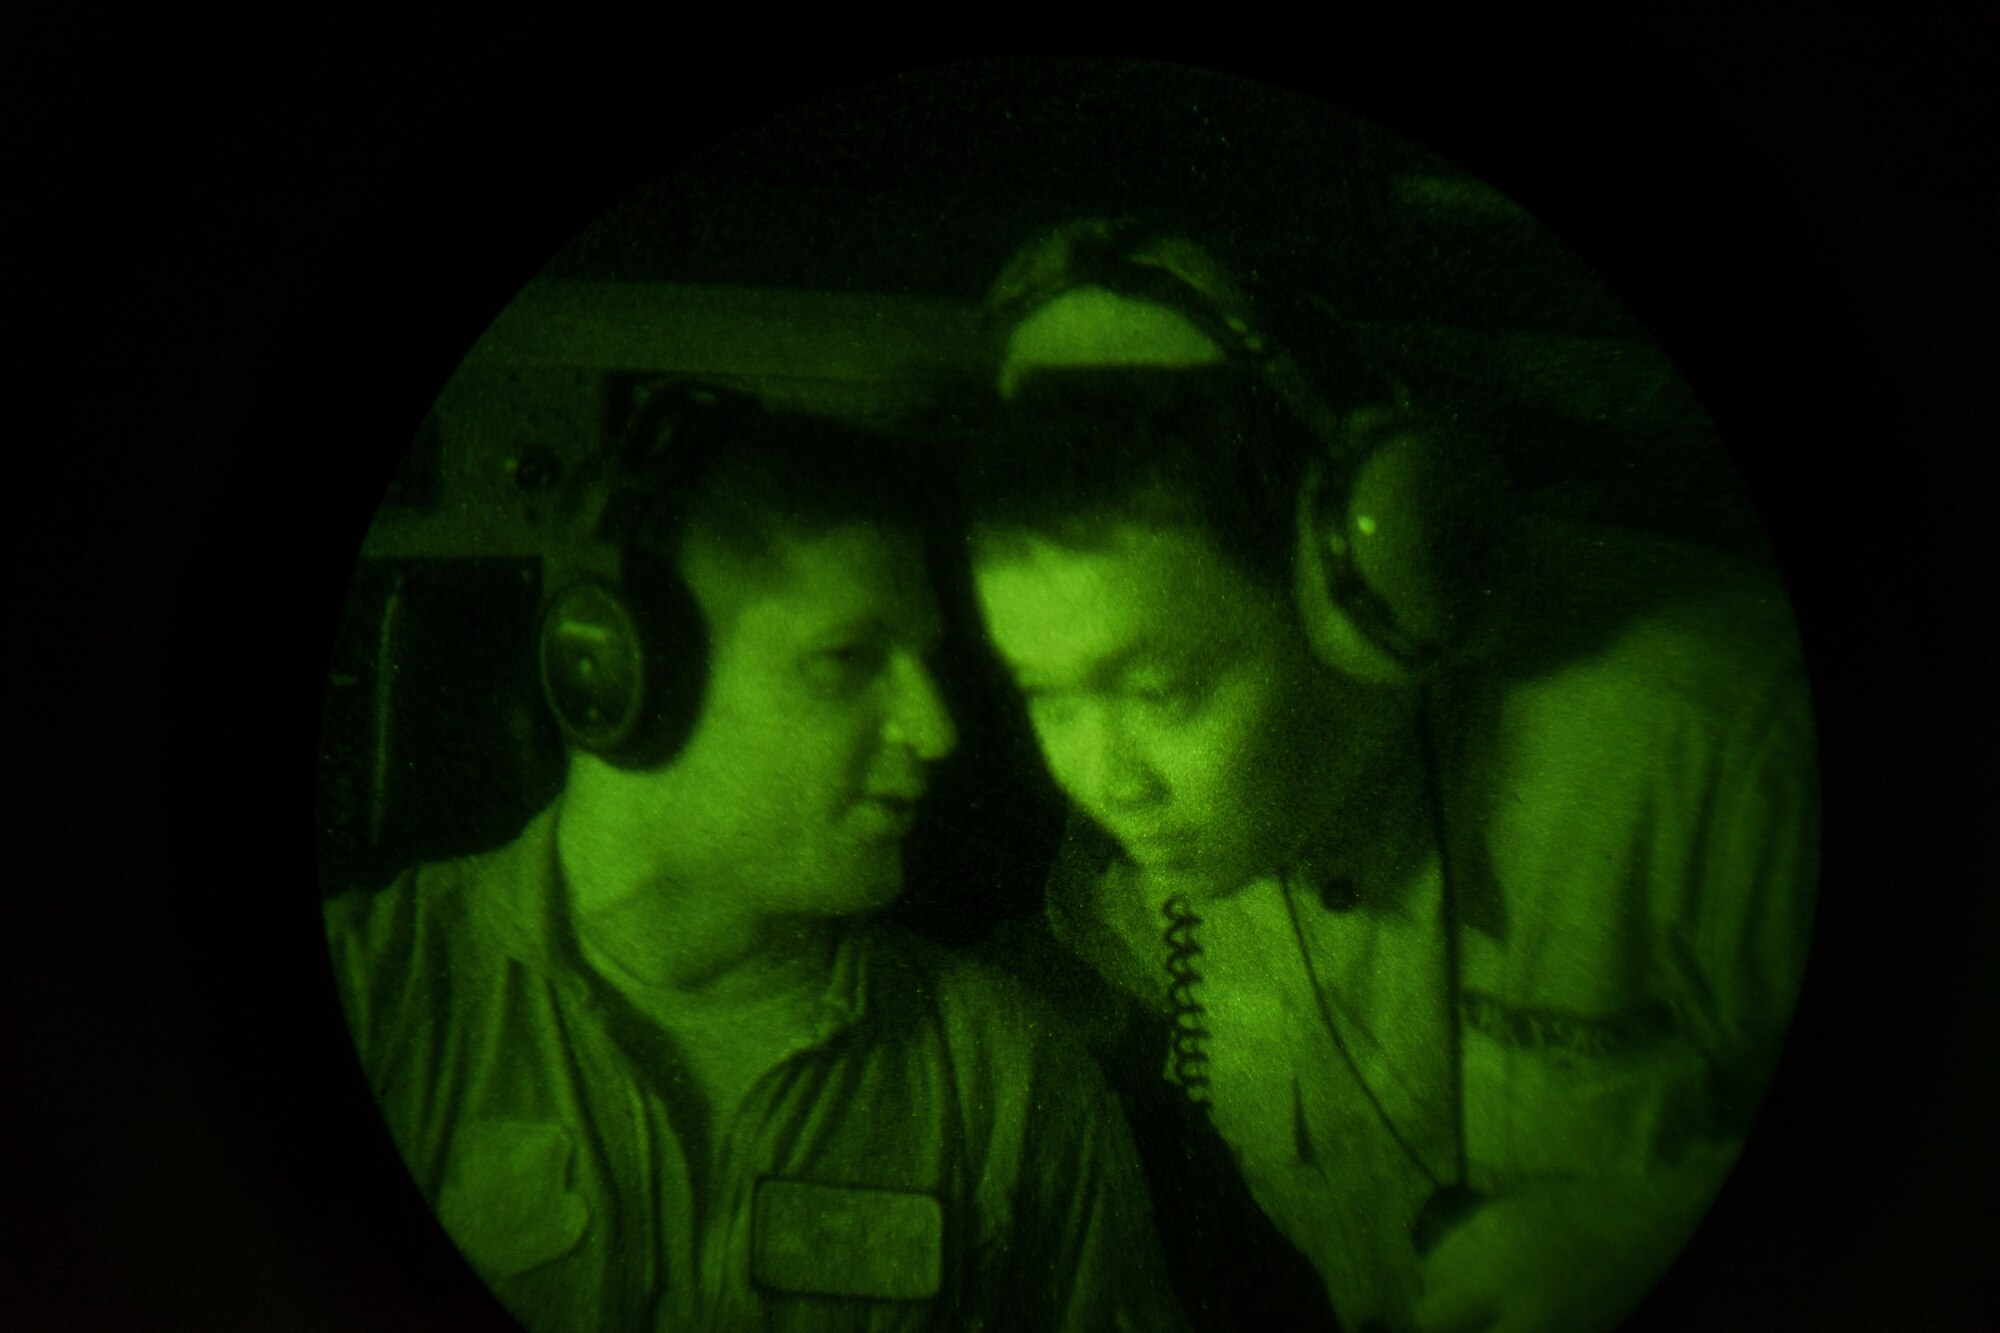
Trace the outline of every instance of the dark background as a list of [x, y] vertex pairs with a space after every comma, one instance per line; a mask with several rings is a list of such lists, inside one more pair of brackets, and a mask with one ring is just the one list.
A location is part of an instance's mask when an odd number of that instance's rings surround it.
[[[16, 745], [28, 789], [5, 917], [7, 1206], [0, 1322], [20, 1328], [475, 1328], [506, 1325], [435, 1229], [374, 1121], [317, 954], [311, 786], [334, 628], [368, 517], [442, 381], [501, 305], [587, 224], [689, 153], [815, 95], [934, 59], [799, 59], [670, 41], [628, 72], [601, 50], [492, 62], [454, 46], [396, 61], [327, 38], [265, 45], [311, 55], [264, 65], [231, 55], [247, 34], [121, 33], [110, 55], [16, 20], [15, 51], [47, 55], [10, 119], [33, 229], [15, 247], [29, 290], [27, 402], [58, 470], [23, 472], [20, 657], [52, 670], [22, 701], [55, 735]], [[1987, 987], [1991, 706], [1977, 687], [1994, 677], [1983, 455], [1994, 418], [1971, 379], [1993, 361], [1986, 164], [1971, 27], [1911, 34], [1822, 19], [1811, 34], [1774, 22], [1484, 42], [1428, 30], [1314, 42], [1309, 62], [1198, 49], [1212, 66], [1315, 92], [1421, 142], [1506, 191], [1567, 240], [1679, 363], [1722, 428], [1792, 586], [1818, 694], [1826, 778], [1826, 864], [1812, 970], [1781, 1079], [1738, 1174], [1639, 1328], [1978, 1327], [1989, 1323], [1992, 1157], [1981, 1077], [1993, 1040]], [[944, 230], [861, 247], [909, 261], [880, 276], [837, 249], [800, 254], [802, 284], [978, 291], [1004, 250], [962, 259]], [[1076, 94], [1018, 78], [984, 138], [911, 152], [909, 186], [1060, 168], [1080, 196], [1109, 186], [1101, 170], [1010, 160], [1007, 121]], [[908, 139], [950, 108], [907, 108]], [[971, 196], [949, 213], [999, 212], [1005, 199]], [[1159, 133], [1200, 142], [1194, 110]], [[1141, 156], [1107, 133], [1106, 157]]]

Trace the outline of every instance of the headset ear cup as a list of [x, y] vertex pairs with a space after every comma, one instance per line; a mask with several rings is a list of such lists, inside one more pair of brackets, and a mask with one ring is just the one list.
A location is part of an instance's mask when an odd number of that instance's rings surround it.
[[595, 578], [571, 585], [552, 598], [542, 617], [537, 661], [545, 699], [568, 744], [624, 769], [646, 769], [669, 763], [688, 740], [700, 710], [707, 673], [707, 634], [699, 604], [683, 579], [629, 580], [622, 590]]
[[1455, 619], [1446, 570], [1448, 555], [1441, 547], [1450, 520], [1442, 511], [1449, 463], [1432, 441], [1422, 434], [1406, 433], [1390, 439], [1371, 452], [1356, 474], [1342, 521], [1358, 578], [1385, 603], [1393, 629], [1428, 654], [1445, 644]]
[[617, 749], [636, 731], [640, 717], [646, 665], [638, 627], [624, 599], [609, 584], [593, 579], [574, 583], [555, 595], [543, 612], [538, 645], [538, 671], [546, 700], [568, 744], [588, 752], [603, 753]]
[[628, 576], [627, 585], [634, 600], [643, 608], [640, 625], [648, 669], [646, 693], [642, 701], [642, 725], [628, 744], [606, 759], [623, 768], [653, 769], [671, 762], [683, 749], [695, 730], [706, 696], [710, 663], [710, 641], [707, 622], [695, 593], [678, 571], [649, 578], [641, 569]]
[[1308, 466], [1300, 487], [1295, 517], [1294, 598], [1301, 627], [1313, 652], [1324, 665], [1346, 677], [1370, 684], [1403, 684], [1413, 680], [1413, 668], [1365, 632], [1338, 592], [1341, 566], [1351, 560], [1352, 552], [1327, 466], [1318, 460]]
[[1499, 580], [1507, 533], [1515, 515], [1514, 497], [1486, 441], [1443, 427], [1424, 427], [1395, 436], [1374, 453], [1356, 487], [1356, 522], [1366, 505], [1390, 516], [1375, 525], [1384, 541], [1378, 553], [1364, 547], [1356, 553], [1361, 571], [1392, 605], [1403, 627], [1434, 655], [1450, 652], [1462, 645], [1490, 590]]
[[1477, 590], [1508, 512], [1506, 489], [1480, 449], [1468, 442], [1444, 440], [1436, 426], [1383, 415], [1360, 423], [1349, 443], [1367, 448], [1342, 496], [1333, 495], [1327, 466], [1308, 469], [1309, 494], [1301, 495], [1298, 542], [1300, 614], [1317, 651], [1329, 665], [1368, 682], [1408, 680], [1459, 642], [1476, 610]]

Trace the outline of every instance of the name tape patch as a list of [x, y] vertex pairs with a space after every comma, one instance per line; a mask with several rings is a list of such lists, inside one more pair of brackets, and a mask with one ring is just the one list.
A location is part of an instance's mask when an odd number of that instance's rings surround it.
[[758, 1285], [785, 1293], [914, 1301], [937, 1296], [943, 1273], [943, 1209], [936, 1195], [924, 1192], [842, 1186], [767, 1177], [757, 1184], [753, 1205], [752, 1272]]

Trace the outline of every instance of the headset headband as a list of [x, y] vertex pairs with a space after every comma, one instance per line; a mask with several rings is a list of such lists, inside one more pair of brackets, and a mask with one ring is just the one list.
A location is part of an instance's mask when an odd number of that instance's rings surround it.
[[614, 583], [626, 574], [624, 553], [649, 522], [668, 528], [677, 526], [693, 489], [718, 450], [766, 410], [753, 395], [701, 382], [674, 378], [642, 385], [619, 433], [597, 459], [574, 479], [555, 532], [550, 535], [551, 552], [575, 574], [587, 574]]
[[[1254, 381], [1267, 387], [1323, 447], [1331, 494], [1350, 496], [1362, 467], [1373, 452], [1374, 433], [1348, 430], [1337, 411], [1309, 385], [1290, 355], [1260, 328], [1249, 299], [1202, 249], [1182, 239], [1152, 233], [1131, 222], [1073, 224], [1001, 275], [988, 306], [1005, 328], [1015, 328], [1067, 293], [1091, 287], [1164, 308], [1182, 317], [1220, 350], [1228, 363], [1248, 370]], [[1328, 592], [1371, 641], [1405, 668], [1416, 668], [1431, 654], [1403, 628], [1389, 600], [1363, 577], [1351, 558], [1355, 543], [1350, 538], [1344, 551], [1328, 553]], [[1359, 348], [1336, 312], [1328, 311], [1346, 363], [1366, 373], [1405, 414], [1410, 409], [1407, 391]]]

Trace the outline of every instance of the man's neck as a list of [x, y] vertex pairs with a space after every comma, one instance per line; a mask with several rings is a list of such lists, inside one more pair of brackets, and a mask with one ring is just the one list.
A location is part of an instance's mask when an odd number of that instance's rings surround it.
[[694, 1001], [752, 1002], [772, 993], [822, 987], [831, 967], [839, 924], [822, 918], [775, 918], [757, 912], [735, 885], [687, 884], [630, 858], [631, 842], [566, 811], [556, 830], [557, 853], [567, 887], [567, 911], [587, 960], [624, 991], [678, 992]]
[[574, 926], [588, 962], [623, 991], [671, 995], [690, 1003], [751, 1004], [781, 993], [817, 993], [825, 987], [838, 939], [833, 923], [821, 920], [770, 921], [700, 913], [662, 891], [660, 902], [573, 916]]

